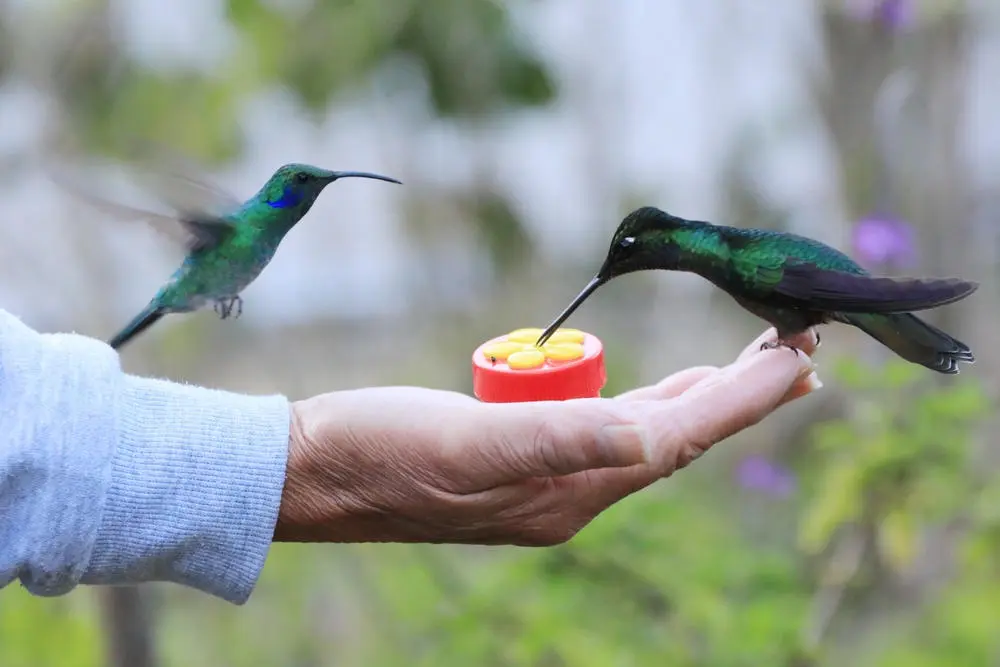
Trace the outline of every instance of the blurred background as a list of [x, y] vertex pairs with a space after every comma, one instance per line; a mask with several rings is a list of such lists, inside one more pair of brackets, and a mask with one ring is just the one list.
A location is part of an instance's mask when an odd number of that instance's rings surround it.
[[[222, 187], [245, 199], [284, 161], [383, 173], [405, 181], [402, 187], [352, 179], [330, 187], [249, 290], [241, 319], [221, 322], [213, 312], [167, 318], [122, 353], [126, 370], [234, 390], [292, 396], [375, 384], [413, 384], [471, 392], [469, 355], [479, 342], [521, 326], [545, 326], [594, 273], [620, 218], [634, 206], [650, 204], [690, 218], [792, 231], [828, 241], [879, 273], [957, 275], [982, 282], [973, 298], [927, 315], [975, 349], [978, 364], [948, 379], [898, 360], [853, 329], [826, 326], [817, 360], [826, 387], [717, 448], [695, 467], [617, 504], [564, 547], [537, 549], [391, 545], [275, 546], [251, 601], [240, 608], [173, 585], [114, 590], [79, 589], [61, 599], [34, 599], [16, 585], [0, 592], [0, 666], [348, 666], [440, 665], [620, 666], [1000, 665], [1000, 479], [992, 436], [1000, 356], [990, 345], [997, 325], [1000, 174], [1000, 5], [989, 0], [713, 0], [368, 0], [0, 0], [0, 305], [42, 331], [73, 331], [106, 339], [142, 307], [180, 260], [180, 250], [142, 224], [113, 221], [57, 190], [38, 166], [52, 135], [71, 136], [96, 159], [114, 163], [139, 140], [181, 151]], [[681, 273], [623, 277], [599, 291], [569, 323], [601, 336], [607, 347], [610, 395], [694, 364], [725, 364], [766, 327], [704, 281]]]

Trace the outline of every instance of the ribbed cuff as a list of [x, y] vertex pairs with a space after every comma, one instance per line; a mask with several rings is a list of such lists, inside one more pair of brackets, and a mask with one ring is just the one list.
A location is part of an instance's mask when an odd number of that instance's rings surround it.
[[81, 584], [98, 584], [116, 581], [168, 581], [188, 586], [241, 605], [249, 598], [268, 554], [280, 504], [288, 452], [289, 426], [289, 402], [282, 396], [254, 397], [127, 375], [118, 404], [118, 442], [112, 465], [112, 478], [93, 554]]

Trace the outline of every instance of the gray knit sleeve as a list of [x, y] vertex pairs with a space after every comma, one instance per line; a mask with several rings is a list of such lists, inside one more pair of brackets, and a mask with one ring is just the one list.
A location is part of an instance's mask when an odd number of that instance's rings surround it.
[[281, 396], [255, 397], [127, 375], [120, 369], [118, 355], [102, 342], [73, 334], [40, 335], [0, 310], [0, 588], [17, 579], [35, 595], [61, 595], [80, 584], [131, 584], [163, 580], [189, 586], [240, 605], [248, 599], [270, 548], [283, 486], [289, 433], [289, 401]]

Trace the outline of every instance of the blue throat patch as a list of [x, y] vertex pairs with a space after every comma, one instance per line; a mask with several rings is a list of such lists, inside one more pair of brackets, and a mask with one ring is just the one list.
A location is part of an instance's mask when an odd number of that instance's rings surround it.
[[282, 209], [297, 206], [303, 199], [302, 194], [290, 187], [286, 187], [283, 192], [282, 196], [277, 201], [269, 201], [267, 204], [273, 208]]

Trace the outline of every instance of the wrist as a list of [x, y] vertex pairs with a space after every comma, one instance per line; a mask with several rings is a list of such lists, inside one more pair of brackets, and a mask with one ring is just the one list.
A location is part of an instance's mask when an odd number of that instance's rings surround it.
[[[290, 423], [286, 472], [274, 535], [275, 542], [357, 542], [374, 541], [371, 537], [379, 512], [370, 511], [348, 500], [348, 478], [357, 466], [348, 452], [348, 438], [331, 438], [329, 433], [317, 433], [316, 420], [310, 418], [310, 399], [290, 403]], [[339, 417], [329, 401], [323, 401], [324, 420], [337, 421]]]
[[291, 401], [289, 407], [289, 425], [288, 454], [285, 478], [274, 533], [274, 541], [279, 542], [310, 541], [303, 534], [310, 522], [310, 512], [309, 508], [313, 494], [308, 474], [309, 466], [305, 452], [307, 448], [300, 410], [300, 401]]

